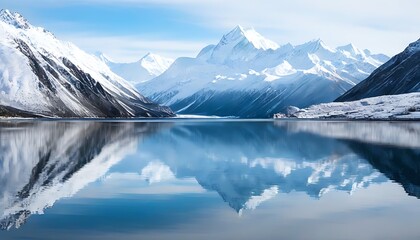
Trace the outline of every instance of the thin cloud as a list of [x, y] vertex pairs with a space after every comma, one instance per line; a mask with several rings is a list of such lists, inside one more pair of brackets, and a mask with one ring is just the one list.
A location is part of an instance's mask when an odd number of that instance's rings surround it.
[[[217, 39], [236, 25], [253, 27], [264, 35], [280, 44], [289, 42], [293, 44], [302, 43], [315, 38], [321, 38], [333, 47], [346, 44], [351, 42], [362, 48], [367, 48], [375, 52], [380, 52], [393, 55], [401, 51], [410, 43], [419, 38], [420, 15], [418, 11], [420, 7], [420, 1], [414, 0], [339, 0], [320, 0], [316, 1], [308, 0], [283, 1], [275, 0], [262, 0], [257, 2], [253, 0], [232, 0], [228, 1], [216, 0], [88, 0], [61, 1], [41, 0], [39, 1], [16, 1], [10, 2], [5, 5], [15, 5], [24, 3], [37, 8], [55, 6], [63, 7], [72, 5], [109, 6], [127, 6], [141, 8], [151, 6], [156, 8], [169, 9], [184, 14], [185, 19], [194, 19], [193, 24], [200, 26], [204, 32], [210, 29], [220, 31], [219, 36], [207, 36], [207, 38]], [[153, 49], [143, 51], [163, 52], [173, 57], [183, 53], [190, 57], [210, 42], [203, 41], [202, 45], [198, 42], [191, 43], [189, 50], [184, 48], [189, 43], [173, 37], [169, 40], [162, 41], [158, 44], [153, 44], [154, 40], [144, 42], [130, 37], [135, 43], [147, 45], [138, 48], [136, 54], [149, 46]], [[114, 45], [103, 48], [118, 53], [118, 55], [126, 54], [127, 48], [123, 46]], [[86, 45], [91, 45], [89, 39], [80, 39], [80, 36], [76, 36], [76, 42], [86, 42]], [[169, 45], [165, 45], [166, 41], [173, 42], [173, 50]], [[164, 33], [168, 29], [159, 29]], [[110, 40], [103, 40], [104, 43]], [[120, 47], [124, 49], [116, 49]]]
[[97, 36], [93, 34], [72, 34], [67, 36], [58, 36], [62, 39], [72, 42], [86, 51], [92, 53], [99, 51], [104, 53], [116, 61], [125, 62], [129, 62], [136, 61], [149, 52], [172, 58], [176, 58], [180, 56], [195, 57], [200, 49], [208, 44], [208, 42], [202, 41], [163, 40], [161, 39], [142, 39], [137, 36]]

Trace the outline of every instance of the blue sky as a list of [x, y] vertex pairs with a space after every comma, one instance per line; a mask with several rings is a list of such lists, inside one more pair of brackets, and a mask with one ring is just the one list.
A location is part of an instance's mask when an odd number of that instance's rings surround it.
[[293, 1], [267, 0], [254, 1], [244, 0], [109, 0], [36, 0], [0, 0], [0, 7], [20, 12], [33, 24], [48, 29], [61, 39], [70, 41], [89, 52], [101, 51], [118, 61], [135, 61], [148, 52], [152, 52], [174, 58], [182, 56], [194, 56], [206, 45], [218, 42], [222, 35], [238, 25], [253, 27], [264, 36], [280, 44], [290, 43], [299, 44], [319, 37], [328, 45], [334, 47], [352, 42], [358, 47], [393, 55], [403, 50], [407, 44], [420, 38], [420, 13], [420, 0], [355, 0], [351, 1], [345, 0], [297, 0]]

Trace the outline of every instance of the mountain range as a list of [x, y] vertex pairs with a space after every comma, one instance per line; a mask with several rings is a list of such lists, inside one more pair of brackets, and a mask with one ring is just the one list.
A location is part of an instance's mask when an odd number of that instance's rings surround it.
[[387, 62], [374, 71], [369, 77], [359, 84], [348, 91], [340, 97], [336, 99], [337, 102], [341, 102], [359, 100], [365, 98], [374, 97], [384, 95], [391, 95], [415, 92], [420, 92], [420, 39], [410, 44], [403, 52], [402, 52], [393, 57]]
[[[101, 53], [90, 55], [71, 43], [58, 40], [50, 31], [31, 25], [22, 15], [6, 10], [0, 10], [0, 116], [16, 117], [168, 117], [183, 114], [230, 116], [245, 118], [264, 118], [280, 112], [279, 117], [290, 116], [308, 118], [352, 118], [356, 119], [373, 118], [383, 119], [412, 118], [420, 115], [419, 98], [415, 92], [420, 92], [420, 40], [412, 43], [402, 52], [391, 59], [383, 54], [374, 54], [367, 50], [358, 49], [353, 44], [332, 48], [319, 39], [295, 46], [291, 44], [280, 45], [264, 37], [252, 28], [235, 27], [216, 44], [205, 46], [195, 58], [182, 57], [174, 60], [149, 53], [137, 61], [125, 63], [117, 62]], [[394, 96], [405, 93], [412, 93], [406, 96]], [[368, 100], [363, 100], [371, 97], [380, 97]], [[346, 103], [354, 100], [360, 102]], [[334, 101], [343, 103], [330, 103]]]
[[8, 10], [0, 10], [0, 100], [1, 112], [8, 116], [32, 115], [47, 117], [165, 117], [175, 115], [169, 108], [160, 106], [152, 102], [143, 96], [121, 77], [110, 70], [108, 66], [97, 58], [83, 51], [71, 43], [58, 40], [52, 33], [42, 28], [33, 26], [22, 16], [18, 13], [13, 13]]
[[305, 109], [300, 109], [296, 107], [289, 107], [286, 114], [279, 113], [274, 116], [277, 118], [292, 117], [297, 118], [307, 118], [311, 119], [320, 118], [365, 119], [393, 120], [397, 119], [402, 120], [416, 120], [420, 119], [420, 39], [410, 44], [403, 52], [398, 54], [374, 71], [370, 76], [338, 98], [332, 103], [327, 103], [311, 106]]
[[332, 101], [364, 79], [378, 67], [390, 58], [382, 54], [373, 54], [368, 50], [361, 50], [350, 44], [332, 49], [319, 39], [295, 46], [287, 44], [281, 46], [272, 41], [265, 38], [253, 29], [248, 29], [238, 26], [223, 36], [219, 43], [205, 47], [195, 58], [179, 58], [163, 73], [159, 76], [146, 82], [137, 84], [137, 89], [152, 100], [170, 107], [177, 113], [190, 114], [248, 117], [270, 117], [275, 113], [283, 111], [290, 105], [301, 107], [306, 107], [313, 104]]
[[123, 63], [114, 61], [109, 57], [104, 54], [99, 52], [99, 53], [94, 54], [102, 61], [115, 73], [122, 77], [129, 82], [134, 85], [140, 83], [145, 82], [153, 78], [158, 76], [168, 69], [169, 67], [174, 61], [173, 59], [163, 57], [153, 53], [149, 53], [142, 57], [139, 61], [133, 62]]

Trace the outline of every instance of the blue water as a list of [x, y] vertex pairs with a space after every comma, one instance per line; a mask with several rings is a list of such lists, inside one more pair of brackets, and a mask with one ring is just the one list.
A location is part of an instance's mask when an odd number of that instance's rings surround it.
[[200, 120], [174, 120], [161, 122], [107, 121], [22, 121], [0, 122], [0, 225], [0, 239], [398, 239], [420, 239], [420, 122], [365, 122]]

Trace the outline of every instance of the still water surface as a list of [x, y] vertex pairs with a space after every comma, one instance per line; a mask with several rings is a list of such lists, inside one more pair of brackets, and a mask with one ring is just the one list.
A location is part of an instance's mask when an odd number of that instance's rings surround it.
[[104, 122], [82, 121], [63, 122], [49, 121], [19, 122], [0, 122], [0, 239], [245, 239], [420, 239], [420, 123], [412, 122], [235, 121], [197, 121], [151, 122]]

